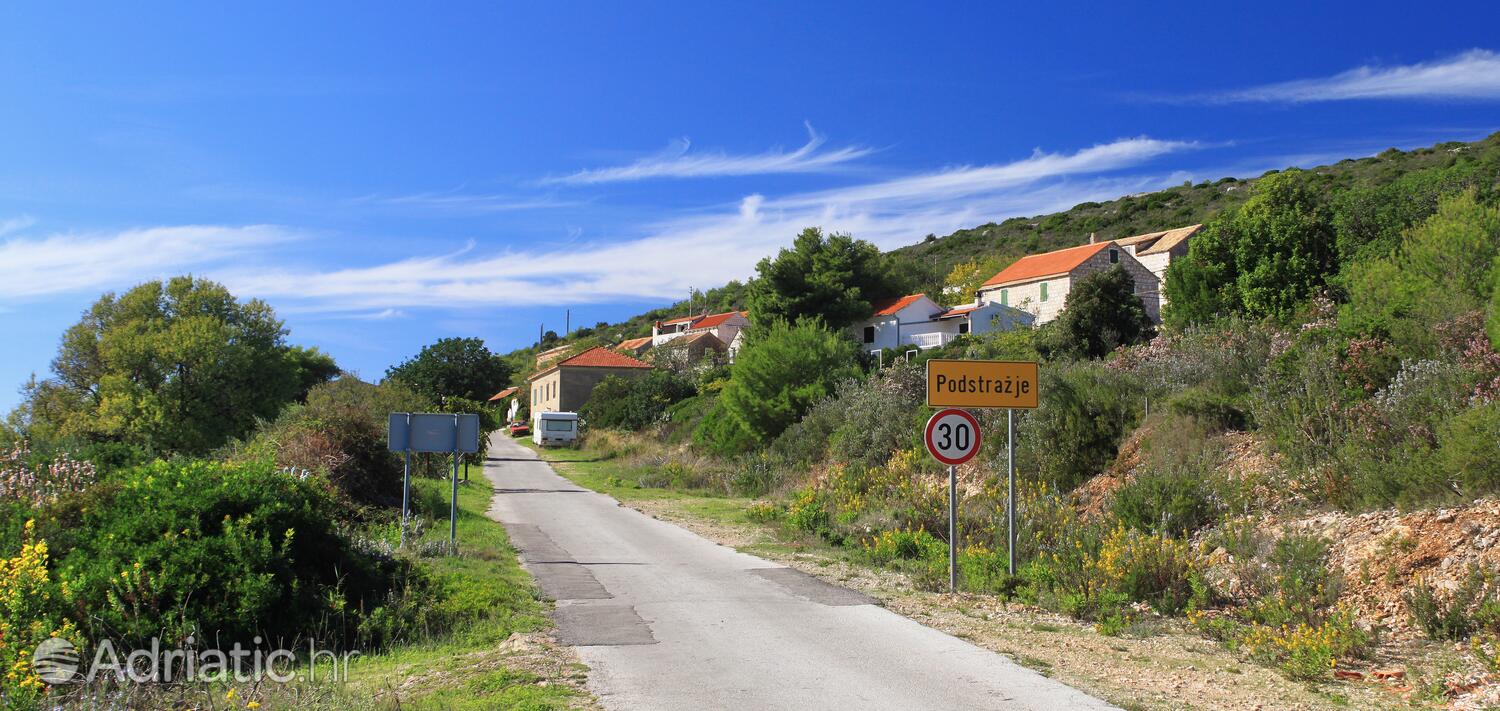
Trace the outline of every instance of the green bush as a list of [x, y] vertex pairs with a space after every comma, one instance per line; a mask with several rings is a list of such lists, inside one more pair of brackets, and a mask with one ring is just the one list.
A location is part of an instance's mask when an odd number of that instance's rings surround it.
[[1100, 472], [1116, 457], [1120, 441], [1135, 425], [1142, 409], [1143, 399], [1138, 388], [1125, 373], [1094, 363], [1084, 362], [1061, 368], [1044, 369], [1040, 407], [1021, 420], [1018, 461], [1028, 469], [1039, 472], [1041, 479], [1061, 491], [1067, 491]]
[[671, 406], [695, 394], [694, 383], [666, 369], [654, 369], [645, 374], [629, 379], [610, 375], [597, 385], [580, 411], [580, 415], [592, 427], [632, 430], [640, 430], [661, 421]]
[[1450, 480], [1458, 482], [1466, 497], [1490, 496], [1500, 492], [1500, 437], [1500, 403], [1491, 403], [1471, 408], [1443, 423], [1438, 432], [1439, 446], [1437, 460]]
[[225, 646], [259, 635], [268, 640], [290, 641], [321, 630], [331, 637], [327, 642], [352, 642], [362, 617], [381, 605], [404, 566], [355, 551], [339, 534], [330, 500], [313, 482], [280, 472], [267, 463], [224, 464], [183, 460], [131, 469], [90, 490], [50, 522], [46, 537], [53, 544], [59, 579], [72, 591], [88, 639], [110, 639], [134, 647], [156, 636], [179, 640], [187, 634]]
[[1134, 480], [1116, 491], [1111, 510], [1116, 519], [1124, 525], [1141, 531], [1163, 533], [1174, 536], [1186, 535], [1214, 522], [1223, 509], [1209, 481], [1203, 472], [1185, 468], [1173, 468], [1144, 470]]
[[1238, 398], [1230, 397], [1203, 387], [1194, 387], [1186, 390], [1171, 398], [1167, 404], [1170, 411], [1178, 415], [1196, 418], [1216, 430], [1244, 430], [1249, 428], [1251, 420], [1245, 406]]
[[734, 424], [711, 424], [707, 439], [718, 452], [742, 451], [746, 443], [764, 443], [770, 441], [803, 416], [812, 405], [832, 393], [838, 382], [860, 375], [856, 362], [857, 344], [845, 335], [830, 331], [815, 321], [802, 321], [792, 325], [780, 321], [747, 333], [748, 341], [738, 354], [732, 369], [732, 379], [724, 388], [711, 419], [720, 420], [727, 416]]
[[1471, 564], [1460, 585], [1448, 593], [1439, 592], [1425, 581], [1419, 580], [1402, 596], [1414, 621], [1431, 639], [1463, 641], [1478, 632], [1500, 633], [1500, 582], [1495, 571]]

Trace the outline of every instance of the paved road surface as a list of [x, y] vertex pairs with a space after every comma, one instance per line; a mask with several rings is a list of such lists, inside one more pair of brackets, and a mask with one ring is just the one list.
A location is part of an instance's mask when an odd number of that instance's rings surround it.
[[575, 648], [590, 669], [589, 687], [609, 709], [944, 709], [1104, 709], [1113, 707], [988, 651], [883, 609], [861, 594], [828, 584], [787, 567], [735, 551], [619, 505], [613, 498], [578, 487], [553, 472], [529, 450], [499, 434], [492, 441], [485, 473], [497, 490], [491, 515], [502, 521], [545, 594], [557, 601], [558, 638]]

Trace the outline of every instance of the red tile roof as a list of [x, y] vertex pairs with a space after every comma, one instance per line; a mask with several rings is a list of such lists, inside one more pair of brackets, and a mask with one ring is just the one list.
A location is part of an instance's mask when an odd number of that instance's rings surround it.
[[623, 341], [615, 346], [616, 349], [631, 350], [635, 350], [650, 343], [654, 339], [648, 336], [643, 338], [630, 339]]
[[691, 324], [689, 328], [693, 330], [700, 329], [712, 328], [722, 324], [736, 315], [744, 317], [748, 317], [747, 312], [735, 311], [703, 316], [701, 319]]
[[1032, 280], [1044, 277], [1066, 274], [1074, 269], [1102, 250], [1114, 244], [1110, 240], [1056, 251], [1022, 257], [984, 283], [981, 287], [989, 287]]
[[502, 400], [516, 393], [520, 389], [517, 387], [510, 387], [501, 391], [488, 399], [492, 402]]
[[939, 315], [939, 319], [957, 317], [965, 315], [980, 307], [976, 305], [967, 305], [965, 306], [955, 307], [948, 310]]
[[875, 316], [887, 316], [895, 314], [925, 296], [919, 293], [892, 299], [880, 300], [872, 303]]
[[563, 367], [596, 367], [619, 368], [641, 368], [648, 369], [654, 366], [607, 348], [596, 346], [552, 365], [527, 377], [529, 382], [549, 374]]
[[652, 368], [649, 364], [636, 359], [602, 347], [594, 347], [558, 363], [557, 366], [580, 367]]

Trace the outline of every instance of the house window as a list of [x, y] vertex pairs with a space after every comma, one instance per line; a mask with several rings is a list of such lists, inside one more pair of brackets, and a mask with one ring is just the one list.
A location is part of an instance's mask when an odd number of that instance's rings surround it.
[[873, 343], [875, 340], [875, 326], [866, 326], [863, 330], [863, 342], [867, 344]]
[[1045, 303], [1048, 299], [1048, 288], [1049, 284], [1045, 282], [1040, 284], [1040, 301]]
[[1002, 289], [1001, 292], [1000, 297], [1001, 304], [1008, 307], [1008, 289]]
[[1119, 261], [1119, 251], [1116, 249], [1110, 249], [1110, 264], [1117, 264]]
[[958, 327], [958, 334], [963, 335], [969, 334], [970, 330], [970, 324], [966, 321], [960, 323]]

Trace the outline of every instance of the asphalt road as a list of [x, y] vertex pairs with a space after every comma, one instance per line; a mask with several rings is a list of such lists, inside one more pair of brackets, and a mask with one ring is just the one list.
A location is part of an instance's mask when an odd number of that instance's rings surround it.
[[590, 669], [588, 686], [608, 709], [1048, 709], [1104, 709], [1113, 707], [979, 647], [887, 611], [862, 594], [822, 582], [793, 569], [732, 550], [618, 504], [613, 498], [575, 486], [505, 435], [495, 435], [484, 472], [497, 491], [491, 513], [506, 526], [526, 565], [555, 604], [559, 640], [574, 647]]

